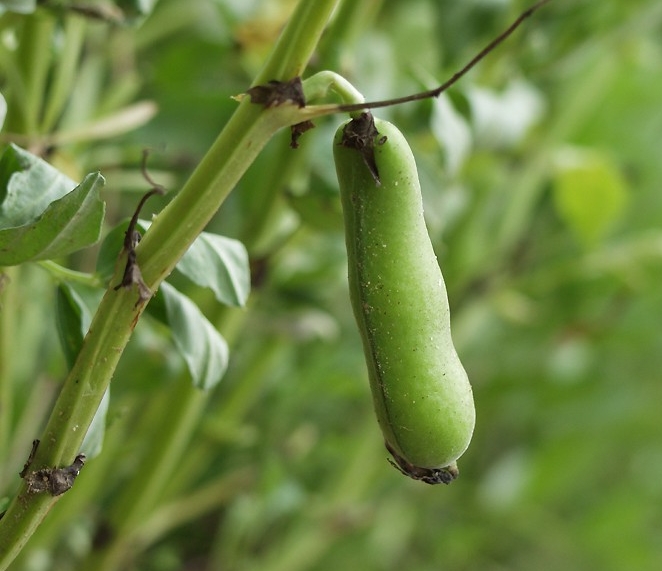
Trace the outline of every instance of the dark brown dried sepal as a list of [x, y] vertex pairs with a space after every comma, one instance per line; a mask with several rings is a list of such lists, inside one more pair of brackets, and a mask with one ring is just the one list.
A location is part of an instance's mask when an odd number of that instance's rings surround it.
[[449, 484], [458, 477], [459, 471], [456, 464], [454, 463], [442, 468], [423, 468], [415, 466], [400, 456], [387, 441], [385, 445], [395, 461], [388, 459], [391, 464], [403, 474], [413, 479], [432, 485], [443, 483], [444, 484]]
[[298, 149], [299, 145], [298, 141], [302, 134], [311, 129], [315, 127], [314, 123], [308, 120], [307, 121], [301, 122], [291, 126], [291, 138], [290, 147], [293, 149]]
[[380, 145], [386, 143], [386, 137], [380, 135], [374, 123], [373, 115], [369, 112], [366, 112], [353, 119], [345, 125], [341, 141], [342, 146], [356, 150], [362, 155], [363, 160], [370, 172], [377, 186], [381, 185], [379, 174], [375, 159], [374, 149], [376, 144]]

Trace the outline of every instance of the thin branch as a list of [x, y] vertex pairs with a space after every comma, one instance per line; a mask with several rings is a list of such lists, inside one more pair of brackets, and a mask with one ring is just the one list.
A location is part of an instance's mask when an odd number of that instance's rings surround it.
[[461, 69], [445, 82], [437, 88], [402, 97], [371, 102], [342, 105], [337, 105], [337, 110], [346, 112], [359, 111], [365, 109], [371, 109], [390, 106], [430, 98], [435, 98], [454, 84], [465, 75], [478, 63], [505, 40], [527, 19], [537, 10], [551, 0], [539, 0], [538, 2], [527, 9], [518, 16], [510, 26], [494, 39], [473, 58]]

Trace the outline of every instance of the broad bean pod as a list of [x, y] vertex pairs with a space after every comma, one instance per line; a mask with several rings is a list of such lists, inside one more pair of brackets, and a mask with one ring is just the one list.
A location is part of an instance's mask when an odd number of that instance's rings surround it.
[[466, 450], [473, 434], [475, 415], [472, 389], [451, 339], [449, 304], [444, 280], [425, 225], [421, 192], [415, 160], [406, 139], [394, 125], [365, 113], [338, 127], [333, 148], [344, 217], [350, 296], [354, 314], [362, 339], [376, 415], [388, 449], [395, 461], [394, 466], [410, 477], [432, 484], [451, 482], [458, 474], [456, 461]]

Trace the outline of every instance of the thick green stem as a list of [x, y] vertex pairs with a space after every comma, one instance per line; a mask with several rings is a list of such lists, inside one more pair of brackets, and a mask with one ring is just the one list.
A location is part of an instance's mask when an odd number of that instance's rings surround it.
[[312, 54], [316, 47], [327, 22], [340, 0], [301, 0], [271, 53], [267, 62], [254, 81], [254, 85], [263, 84], [273, 79], [280, 80], [286, 80], [302, 75]]
[[178, 260], [209, 221], [243, 174], [248, 166], [255, 158], [269, 139], [281, 128], [296, 121], [297, 109], [293, 104], [268, 110], [244, 100], [241, 104], [209, 151], [175, 199], [159, 214], [137, 248], [138, 258], [143, 277], [150, 287], [154, 287], [171, 272]]
[[[244, 100], [180, 193], [157, 218], [138, 248], [138, 258], [145, 281], [153, 290], [166, 277], [195, 238], [203, 229], [248, 167], [272, 135], [281, 128], [302, 120], [300, 110], [292, 104], [265, 110]], [[93, 320], [78, 358], [65, 382], [45, 430], [33, 464], [34, 468], [68, 465], [76, 455], [116, 367], [118, 361], [144, 308], [144, 304], [136, 304], [137, 291], [123, 289], [116, 291], [108, 289]], [[256, 83], [262, 83], [270, 79], [289, 79], [302, 73], [338, 0], [301, 0]], [[0, 571], [7, 568], [57, 499], [46, 494], [28, 494], [24, 485], [0, 522]], [[121, 276], [116, 275], [112, 283], [119, 283]]]

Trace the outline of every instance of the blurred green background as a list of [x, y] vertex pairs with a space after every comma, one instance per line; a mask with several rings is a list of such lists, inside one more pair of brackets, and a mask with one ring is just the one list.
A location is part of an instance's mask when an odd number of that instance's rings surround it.
[[[349, 570], [657, 570], [662, 568], [662, 424], [660, 420], [662, 353], [662, 201], [659, 141], [662, 130], [662, 5], [657, 0], [553, 1], [444, 97], [380, 111], [407, 135], [418, 162], [429, 229], [449, 290], [456, 346], [474, 387], [478, 423], [473, 441], [460, 463], [461, 477], [449, 487], [410, 482], [390, 466], [373, 416], [363, 356], [348, 301], [343, 234], [330, 142], [342, 116], [320, 121], [291, 151], [287, 132], [270, 143], [210, 225], [210, 230], [243, 240], [251, 253], [254, 289], [247, 309], [220, 308], [211, 294], [181, 283], [231, 344], [230, 370], [214, 392], [191, 396], [186, 371], [162, 327], [146, 318], [139, 325], [114, 378], [103, 454], [88, 463], [72, 491], [64, 496], [11, 569], [42, 570], [83, 569], [321, 571]], [[70, 134], [140, 101], [157, 106], [121, 133], [91, 133], [50, 148], [48, 158], [78, 181], [86, 171], [100, 170], [107, 179], [108, 228], [132, 212], [145, 184], [139, 173], [141, 149], [150, 147], [150, 175], [175, 193], [237, 106], [229, 96], [244, 92], [261, 66], [295, 3], [287, 0], [164, 0], [119, 4], [135, 21], [125, 27], [50, 10], [55, 54], [68, 34], [79, 33], [82, 47], [69, 103], [52, 131]], [[520, 0], [355, 0], [350, 18], [332, 23], [308, 72], [330, 68], [344, 75], [371, 100], [403, 95], [439, 85], [509, 24], [528, 3]], [[4, 469], [6, 493], [11, 494], [24, 459], [66, 371], [55, 328], [53, 283], [39, 268], [21, 267], [20, 320], [14, 336], [21, 353], [13, 370], [17, 385], [14, 458]], [[198, 413], [185, 427], [169, 416], [169, 402], [191, 398]], [[19, 16], [7, 13], [0, 18], [4, 58]], [[93, 272], [96, 253], [93, 248], [70, 259], [70, 267]], [[181, 453], [165, 459], [158, 455], [163, 438], [181, 438]], [[162, 487], [152, 488], [143, 476], [154, 466], [164, 467]], [[167, 198], [148, 203], [156, 213]]]

